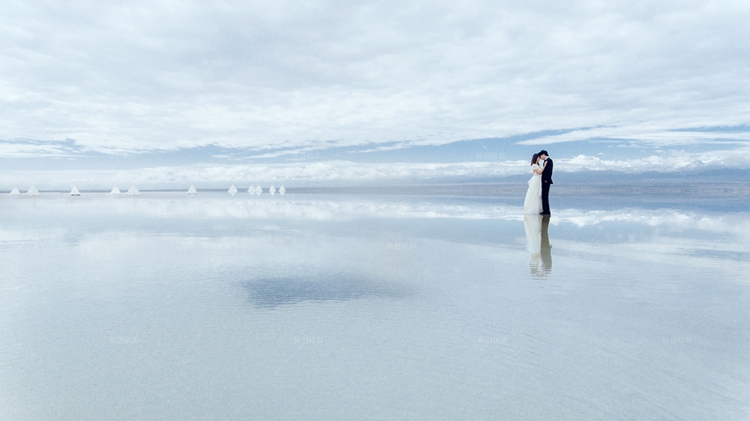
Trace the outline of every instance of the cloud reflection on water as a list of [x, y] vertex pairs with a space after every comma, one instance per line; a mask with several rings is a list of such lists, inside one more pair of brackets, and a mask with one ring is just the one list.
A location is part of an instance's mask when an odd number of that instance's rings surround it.
[[[43, 237], [53, 241], [97, 242], [96, 236], [102, 232], [117, 232], [126, 237], [129, 232], [143, 234], [176, 235], [180, 242], [186, 241], [185, 236], [210, 239], [210, 243], [232, 249], [241, 237], [259, 249], [258, 237], [273, 234], [275, 239], [287, 238], [294, 243], [312, 232], [338, 238], [344, 236], [368, 243], [373, 250], [385, 252], [384, 245], [399, 242], [414, 244], [424, 239], [503, 247], [517, 247], [516, 240], [521, 236], [519, 222], [523, 219], [522, 208], [490, 200], [468, 200], [445, 198], [314, 196], [274, 198], [259, 198], [242, 195], [231, 197], [226, 194], [202, 194], [196, 197], [172, 194], [157, 194], [136, 198], [115, 198], [94, 195], [73, 199], [63, 195], [48, 195], [38, 199], [0, 197], [0, 206], [7, 216], [5, 226], [0, 232], [0, 241], [9, 245], [23, 237], [30, 241]], [[645, 261], [670, 259], [683, 261], [687, 264], [720, 265], [741, 260], [750, 253], [750, 243], [745, 233], [750, 232], [750, 220], [745, 213], [704, 211], [689, 209], [651, 209], [637, 205], [604, 211], [586, 207], [600, 198], [581, 198], [581, 206], [555, 209], [555, 215], [544, 224], [542, 220], [524, 221], [525, 236], [535, 240], [529, 251], [537, 273], [547, 274], [551, 268], [552, 258], [547, 231], [553, 226], [556, 255], [563, 253], [594, 256], [615, 252]], [[110, 249], [117, 246], [103, 239]], [[706, 244], [705, 239], [719, 240]], [[374, 225], [363, 221], [378, 221]]]
[[[466, 200], [458, 198], [367, 196], [330, 196], [306, 195], [294, 197], [256, 197], [244, 194], [231, 197], [224, 193], [203, 193], [196, 197], [188, 197], [181, 193], [155, 194], [134, 198], [92, 194], [85, 197], [71, 199], [67, 194], [50, 194], [37, 198], [1, 196], [0, 206], [8, 209], [21, 208], [45, 212], [72, 211], [78, 214], [106, 214], [164, 218], [171, 217], [199, 217], [213, 219], [251, 219], [256, 218], [298, 220], [341, 220], [364, 217], [383, 218], [433, 218], [517, 220], [523, 219], [522, 198], [518, 199], [518, 206], [505, 203], [513, 200]], [[591, 205], [606, 199], [592, 196], [580, 198], [579, 204], [556, 209], [551, 224], [571, 223], [581, 227], [610, 222], [631, 222], [651, 225], [679, 225], [690, 228], [729, 231], [740, 229], [750, 229], [750, 220], [735, 214], [718, 212], [709, 213], [697, 210], [666, 207], [655, 209], [647, 208], [648, 202], [639, 203], [637, 196], [632, 198], [631, 205], [609, 210], [592, 209]]]

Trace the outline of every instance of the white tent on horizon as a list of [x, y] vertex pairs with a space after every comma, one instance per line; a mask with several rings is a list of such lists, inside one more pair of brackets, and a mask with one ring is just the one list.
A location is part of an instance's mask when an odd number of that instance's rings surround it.
[[279, 193], [282, 197], [285, 194], [286, 190], [283, 185], [281, 185], [278, 191], [279, 191]]
[[31, 186], [28, 190], [25, 195], [30, 196], [40, 196], [40, 194], [37, 189], [33, 186]]
[[141, 194], [137, 188], [133, 184], [125, 194], [126, 195], [132, 196], [136, 196], [141, 195]]
[[16, 188], [15, 187], [11, 190], [10, 195], [20, 195], [20, 191]]
[[255, 192], [255, 186], [252, 186], [252, 185], [248, 188], [247, 193], [250, 193], [248, 194], [253, 195]]
[[255, 192], [256, 196], [260, 196], [263, 191], [263, 190], [260, 185], [257, 185], [255, 189]]
[[229, 194], [233, 196], [238, 192], [236, 191], [238, 191], [234, 185], [232, 185], [228, 191]]
[[192, 184], [187, 192], [188, 195], [193, 195], [197, 194], [197, 191], [193, 185]]
[[81, 196], [80, 192], [79, 191], [76, 186], [73, 186], [73, 187], [70, 193], [70, 196]]
[[269, 190], [269, 191], [271, 195], [271, 196], [275, 196], [274, 195], [276, 191], [275, 187], [272, 184]]
[[117, 195], [121, 194], [121, 192], [118, 187], [114, 187], [110, 193], [110, 194]]

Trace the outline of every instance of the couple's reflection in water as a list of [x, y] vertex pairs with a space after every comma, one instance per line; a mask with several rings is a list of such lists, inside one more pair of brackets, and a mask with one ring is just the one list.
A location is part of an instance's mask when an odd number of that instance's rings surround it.
[[544, 278], [549, 275], [552, 269], [551, 247], [549, 239], [548, 230], [550, 218], [548, 215], [524, 215], [524, 222], [527, 244], [527, 250], [531, 253], [530, 268], [531, 275], [538, 278]]

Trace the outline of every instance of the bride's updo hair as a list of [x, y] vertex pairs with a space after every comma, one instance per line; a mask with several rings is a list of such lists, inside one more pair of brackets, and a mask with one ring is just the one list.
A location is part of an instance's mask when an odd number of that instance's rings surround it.
[[531, 165], [535, 164], [538, 158], [539, 154], [535, 153], [534, 153], [531, 159]]

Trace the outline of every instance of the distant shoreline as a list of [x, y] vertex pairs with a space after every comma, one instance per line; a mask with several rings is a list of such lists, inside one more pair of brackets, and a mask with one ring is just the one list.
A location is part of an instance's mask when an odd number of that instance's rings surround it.
[[[674, 196], [707, 198], [744, 197], [750, 198], [750, 188], [746, 183], [708, 182], [697, 182], [681, 183], [674, 181], [661, 181], [644, 183], [633, 182], [629, 183], [600, 183], [596, 184], [572, 183], [555, 183], [552, 188], [552, 196], [617, 196], [621, 197], [636, 196]], [[434, 184], [343, 186], [286, 186], [286, 195], [301, 194], [305, 195], [322, 194], [403, 196], [492, 197], [521, 197], [526, 193], [527, 183], [468, 183]], [[155, 193], [187, 193], [187, 187], [176, 189], [139, 189], [142, 194]], [[80, 189], [80, 194], [110, 194], [110, 189]], [[198, 188], [198, 193], [226, 193], [228, 188]], [[38, 189], [41, 194], [68, 194], [70, 190], [53, 189], [55, 190]], [[249, 187], [239, 186], [237, 195], [242, 195]], [[8, 195], [11, 190], [0, 190], [0, 195]], [[268, 194], [269, 186], [263, 186], [263, 195]]]
[[[696, 183], [684, 184], [659, 182], [645, 185], [629, 184], [564, 184], [560, 183], [553, 185], [551, 194], [562, 196], [586, 196], [590, 195], [605, 196], [631, 196], [635, 195], [646, 196], [734, 197], [739, 196], [750, 197], [750, 189], [745, 183]], [[527, 184], [511, 183], [483, 183], [479, 184], [402, 185], [382, 186], [320, 187], [287, 187], [287, 194], [335, 194], [445, 196], [474, 197], [521, 197], [526, 193]]]

